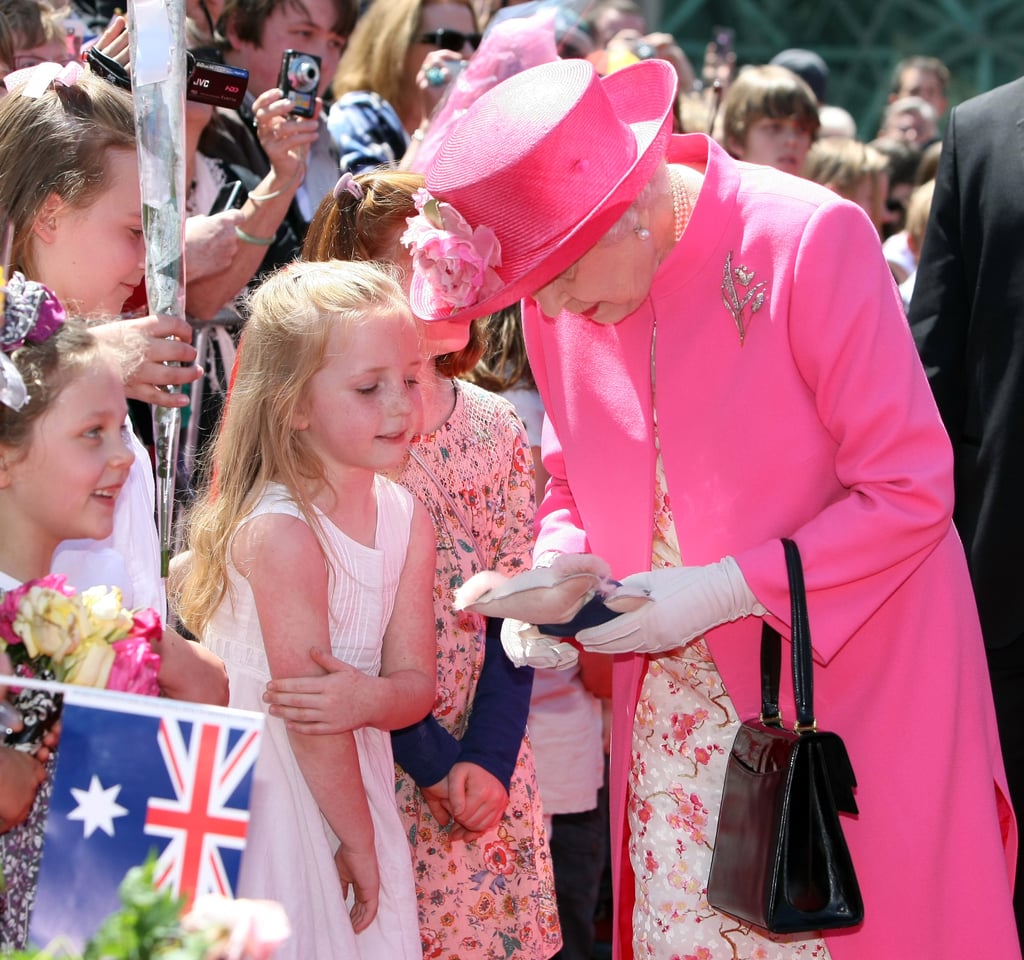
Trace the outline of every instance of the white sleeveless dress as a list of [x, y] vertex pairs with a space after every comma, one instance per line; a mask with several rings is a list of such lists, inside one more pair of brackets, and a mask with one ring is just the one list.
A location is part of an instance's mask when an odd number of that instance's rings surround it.
[[[408, 844], [395, 800], [395, 772], [389, 732], [367, 727], [354, 731], [361, 772], [373, 820], [381, 883], [378, 916], [367, 930], [354, 935], [333, 858], [338, 842], [316, 804], [292, 752], [283, 722], [268, 715], [254, 779], [248, 840], [241, 867], [238, 897], [279, 900], [286, 910], [292, 930], [291, 938], [274, 954], [277, 960], [421, 960], [414, 879]], [[335, 656], [373, 676], [380, 673], [382, 636], [390, 617], [408, 545], [413, 505], [411, 494], [380, 476], [375, 482], [378, 510], [375, 545], [372, 549], [350, 539], [320, 514], [333, 572], [330, 603], [332, 649]], [[229, 564], [229, 593], [210, 621], [203, 643], [225, 660], [230, 680], [230, 707], [267, 713], [262, 696], [270, 675], [253, 595], [246, 580]], [[270, 483], [250, 517], [268, 514], [302, 515], [283, 486]]]

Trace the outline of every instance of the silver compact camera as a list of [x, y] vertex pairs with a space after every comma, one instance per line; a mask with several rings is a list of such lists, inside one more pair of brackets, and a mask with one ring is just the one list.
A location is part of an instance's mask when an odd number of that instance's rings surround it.
[[293, 103], [293, 115], [312, 118], [315, 114], [316, 102], [321, 75], [321, 60], [317, 56], [293, 50], [285, 50], [282, 56], [278, 85], [287, 99]]

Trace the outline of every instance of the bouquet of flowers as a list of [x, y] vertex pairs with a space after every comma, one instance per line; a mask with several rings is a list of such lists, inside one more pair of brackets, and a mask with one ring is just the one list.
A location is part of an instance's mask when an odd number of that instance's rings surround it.
[[[17, 676], [111, 689], [140, 694], [157, 695], [160, 658], [152, 646], [163, 638], [159, 615], [152, 609], [132, 611], [124, 609], [121, 591], [113, 587], [94, 587], [77, 594], [61, 575], [49, 575], [0, 594], [0, 652], [9, 656]], [[23, 715], [24, 730], [8, 735], [7, 742], [30, 750], [59, 714], [59, 700], [44, 691], [25, 689], [15, 692], [13, 701]]]

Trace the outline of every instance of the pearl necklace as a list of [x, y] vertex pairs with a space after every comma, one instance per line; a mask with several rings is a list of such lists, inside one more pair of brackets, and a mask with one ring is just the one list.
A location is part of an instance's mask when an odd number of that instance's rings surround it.
[[[674, 235], [675, 242], [680, 239], [692, 214], [692, 204], [682, 171], [678, 166], [670, 165], [668, 169], [672, 196]], [[661, 452], [656, 403], [656, 368], [655, 361], [657, 334], [657, 311], [653, 313], [652, 327], [650, 368], [652, 399], [652, 414], [653, 440], [656, 453], [660, 457]]]
[[669, 174], [672, 198], [674, 230], [674, 240], [679, 241], [692, 214], [692, 206], [689, 194], [685, 184], [681, 170], [677, 166], [669, 165]]

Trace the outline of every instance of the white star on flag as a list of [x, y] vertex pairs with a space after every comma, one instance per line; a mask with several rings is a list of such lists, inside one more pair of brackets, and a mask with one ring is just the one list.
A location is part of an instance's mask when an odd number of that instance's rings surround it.
[[113, 837], [115, 833], [113, 820], [126, 815], [130, 812], [116, 802], [121, 789], [120, 783], [104, 789], [98, 777], [93, 774], [88, 791], [71, 787], [71, 792], [77, 802], [77, 807], [67, 815], [69, 820], [83, 820], [84, 837], [88, 838], [98, 829], [102, 829], [108, 836]]

